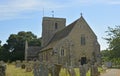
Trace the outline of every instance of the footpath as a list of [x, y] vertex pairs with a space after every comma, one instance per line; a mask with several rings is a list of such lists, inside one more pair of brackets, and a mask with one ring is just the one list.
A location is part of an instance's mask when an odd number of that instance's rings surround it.
[[109, 69], [104, 73], [99, 76], [120, 76], [120, 69]]

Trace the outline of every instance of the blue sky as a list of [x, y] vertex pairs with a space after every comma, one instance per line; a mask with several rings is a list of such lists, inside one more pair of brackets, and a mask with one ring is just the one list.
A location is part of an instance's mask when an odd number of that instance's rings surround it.
[[105, 31], [107, 30], [108, 26], [113, 27], [115, 27], [115, 25], [120, 25], [120, 0], [0, 0], [0, 36], [0, 40], [2, 40], [2, 44], [6, 43], [5, 42], [11, 34], [16, 34], [20, 31], [31, 31], [36, 35], [39, 37], [41, 37], [41, 33], [42, 29], [41, 28], [43, 13], [43, 7], [44, 9], [44, 16], [48, 16], [51, 17], [52, 15], [51, 11], [54, 10], [54, 15], [55, 17], [59, 17], [66, 18], [67, 22], [67, 25], [71, 23], [80, 17], [80, 13], [82, 12], [84, 17], [97, 36], [102, 50], [107, 48], [108, 46], [103, 38], [104, 37], [106, 37], [106, 35]]

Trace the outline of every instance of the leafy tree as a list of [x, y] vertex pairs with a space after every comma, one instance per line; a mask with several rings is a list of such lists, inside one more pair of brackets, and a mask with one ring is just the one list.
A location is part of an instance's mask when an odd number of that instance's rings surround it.
[[25, 46], [25, 42], [26, 40], [31, 43], [31, 46], [40, 46], [41, 44], [39, 40], [41, 39], [38, 39], [36, 35], [35, 36], [32, 32], [28, 32], [20, 31], [22, 32], [18, 32], [18, 34], [11, 34], [7, 41], [8, 45], [7, 43], [8, 48], [10, 55], [9, 53], [10, 59], [11, 61], [20, 60], [24, 60], [24, 54]]
[[107, 35], [108, 36], [104, 39], [108, 41], [106, 42], [110, 45], [109, 46], [108, 50], [103, 50], [105, 51], [101, 52], [103, 56], [104, 54], [103, 58], [104, 62], [106, 60], [107, 61], [111, 61], [115, 64], [120, 64], [120, 26], [115, 26], [115, 28], [108, 27], [108, 31], [106, 31]]
[[101, 51], [102, 59], [103, 62], [111, 61], [111, 56], [110, 58], [111, 54], [111, 51], [109, 50], [103, 50]]
[[107, 38], [105, 38], [107, 41], [109, 45], [109, 49], [111, 50], [111, 58], [116, 58], [120, 57], [119, 53], [120, 55], [120, 26], [115, 26], [117, 27], [113, 28], [108, 27], [108, 31], [106, 31], [107, 33]]
[[9, 48], [7, 44], [3, 44], [5, 45], [1, 46], [0, 55], [0, 60], [2, 60], [6, 62], [9, 60], [10, 56], [10, 54], [8, 50]]

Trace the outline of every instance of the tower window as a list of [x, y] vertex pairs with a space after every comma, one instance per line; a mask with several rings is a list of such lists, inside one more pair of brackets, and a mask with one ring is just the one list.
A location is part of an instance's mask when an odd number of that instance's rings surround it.
[[58, 27], [58, 23], [55, 23], [55, 29], [59, 28]]
[[81, 35], [81, 45], [85, 45], [86, 44], [85, 35]]

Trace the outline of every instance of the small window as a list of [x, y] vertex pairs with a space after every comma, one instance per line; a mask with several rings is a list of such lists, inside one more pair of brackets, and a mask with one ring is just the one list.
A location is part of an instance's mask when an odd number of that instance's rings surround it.
[[64, 56], [64, 49], [61, 49], [61, 56]]
[[55, 29], [58, 29], [58, 23], [55, 23]]
[[86, 44], [85, 35], [81, 35], [81, 45], [85, 45]]

